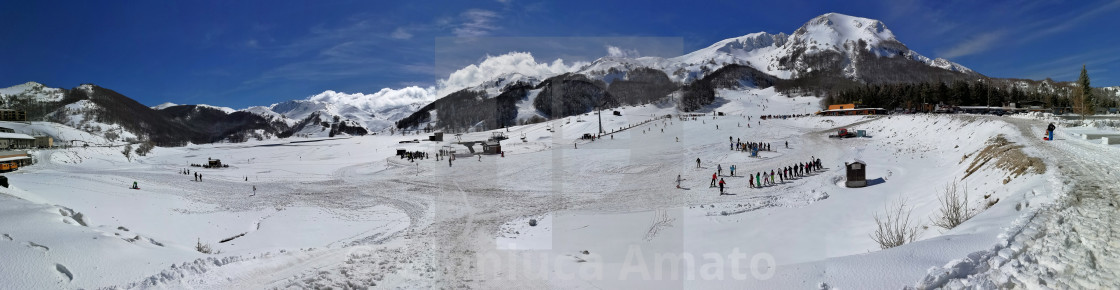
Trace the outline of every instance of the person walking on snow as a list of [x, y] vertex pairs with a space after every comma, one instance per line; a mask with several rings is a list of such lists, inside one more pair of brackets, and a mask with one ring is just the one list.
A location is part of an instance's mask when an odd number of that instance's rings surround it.
[[1047, 128], [1048, 136], [1047, 140], [1049, 141], [1053, 141], [1054, 139], [1053, 132], [1055, 131], [1056, 127], [1053, 123], [1050, 123]]
[[681, 188], [681, 184], [682, 180], [681, 175], [678, 174], [676, 181], [676, 188], [680, 189]]
[[711, 182], [710, 187], [714, 187], [716, 186], [717, 178], [717, 174], [714, 173], [712, 177], [712, 181]]
[[720, 195], [724, 195], [724, 191], [725, 181], [721, 178], [718, 183], [719, 185]]

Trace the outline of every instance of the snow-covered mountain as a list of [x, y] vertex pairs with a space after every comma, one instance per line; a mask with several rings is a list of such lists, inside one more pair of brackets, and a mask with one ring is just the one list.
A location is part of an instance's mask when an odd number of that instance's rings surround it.
[[1109, 97], [1118, 98], [1120, 98], [1120, 86], [1114, 86], [1110, 87], [1103, 87], [1100, 89], [1107, 93]]
[[654, 57], [634, 58], [604, 57], [581, 69], [581, 73], [600, 78], [608, 82], [618, 77], [621, 73], [637, 67], [650, 67], [662, 70], [677, 82], [690, 82], [729, 64], [749, 66], [782, 79], [794, 79], [814, 71], [838, 66], [844, 77], [854, 80], [862, 80], [876, 72], [862, 70], [861, 62], [876, 62], [882, 58], [907, 60], [920, 64], [953, 72], [975, 74], [971, 69], [941, 58], [931, 59], [911, 50], [897, 40], [894, 34], [881, 21], [835, 13], [828, 13], [812, 19], [790, 34], [758, 32], [723, 40], [706, 47], [681, 56], [666, 59]]
[[[723, 40], [684, 55], [670, 58], [656, 57], [633, 57], [615, 54], [600, 58], [570, 72], [578, 76], [567, 75], [564, 69], [542, 70], [540, 66], [486, 66], [498, 70], [487, 72], [491, 79], [465, 88], [471, 92], [442, 95], [440, 106], [426, 106], [421, 111], [401, 121], [397, 126], [408, 127], [435, 125], [478, 128], [487, 124], [504, 124], [511, 120], [527, 120], [533, 118], [553, 118], [582, 113], [604, 101], [618, 105], [635, 105], [653, 102], [679, 92], [675, 95], [681, 110], [693, 110], [714, 101], [713, 88], [755, 87], [762, 88], [782, 84], [786, 87], [814, 94], [842, 85], [866, 84], [971, 81], [983, 76], [959, 64], [943, 59], [931, 59], [909, 49], [881, 21], [835, 13], [829, 13], [813, 18], [790, 34], [758, 32]], [[478, 94], [491, 99], [509, 91], [516, 82], [532, 87], [512, 99], [515, 104], [507, 104], [508, 100], [486, 105], [483, 99], [475, 99]], [[463, 106], [473, 108], [501, 106], [495, 110], [447, 110]], [[539, 95], [547, 91], [545, 101], [561, 107], [541, 105]], [[515, 117], [507, 114], [514, 107], [518, 108]], [[564, 89], [548, 90], [548, 85], [560, 86]]]
[[61, 101], [65, 96], [67, 90], [56, 88], [50, 88], [42, 84], [34, 82], [29, 82], [5, 88], [0, 88], [0, 97], [8, 98], [12, 97], [21, 96], [26, 99], [31, 99], [44, 102]]
[[128, 97], [111, 90], [91, 84], [84, 84], [69, 90], [49, 87], [38, 83], [31, 82], [0, 89], [0, 100], [6, 108], [24, 109], [30, 121], [53, 121], [102, 137], [109, 142], [133, 142], [148, 141], [161, 145], [185, 144], [190, 142], [201, 143], [244, 140], [251, 137], [262, 139], [280, 135], [291, 127], [282, 122], [275, 122], [257, 115], [228, 108], [205, 105], [179, 105], [167, 103], [154, 107], [147, 107]]

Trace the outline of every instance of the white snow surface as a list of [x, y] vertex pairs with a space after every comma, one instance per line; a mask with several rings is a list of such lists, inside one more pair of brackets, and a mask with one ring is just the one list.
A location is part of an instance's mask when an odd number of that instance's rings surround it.
[[[1014, 285], [1037, 286], [1040, 280], [1073, 287], [1102, 288], [1114, 282], [1113, 254], [1107, 251], [1107, 232], [1086, 233], [1099, 219], [1077, 219], [1072, 231], [1056, 222], [1070, 193], [1097, 185], [1103, 193], [1115, 194], [1097, 179], [1079, 179], [1089, 156], [1099, 156], [1097, 170], [1118, 159], [1115, 148], [1077, 139], [1072, 131], [1048, 144], [1038, 139], [1048, 120], [950, 115], [898, 115], [887, 117], [804, 117], [759, 121], [762, 114], [800, 114], [818, 109], [818, 99], [753, 90], [720, 90], [718, 100], [695, 119], [659, 118], [677, 112], [670, 106], [646, 105], [619, 109], [623, 116], [602, 115], [604, 135], [596, 141], [578, 139], [582, 134], [599, 132], [598, 116], [588, 114], [508, 129], [504, 155], [471, 156], [448, 135], [445, 142], [397, 143], [427, 136], [382, 135], [345, 138], [299, 138], [155, 149], [148, 156], [125, 158], [119, 146], [34, 151], [38, 163], [7, 174], [11, 186], [0, 191], [0, 281], [13, 288], [288, 288], [380, 286], [394, 288], [457, 287], [515, 289], [567, 288], [588, 289], [645, 289], [834, 288], [863, 289], [966, 285], [1004, 285], [1001, 277], [1018, 277]], [[986, 141], [998, 134], [1023, 146], [1024, 153], [1044, 159], [1050, 170], [1016, 177], [989, 164], [963, 179], [964, 173]], [[900, 199], [913, 207], [913, 220], [925, 225], [915, 243], [882, 251], [868, 236], [875, 228], [872, 216]], [[952, 180], [967, 188], [977, 216], [951, 231], [928, 225], [937, 210], [937, 191]], [[826, 170], [764, 188], [749, 188], [741, 176], [810, 160], [820, 158]], [[843, 188], [844, 162], [865, 160], [870, 187]], [[447, 145], [459, 152], [458, 160], [408, 160], [393, 156], [397, 149], [434, 153]], [[772, 144], [756, 158], [729, 149], [726, 137]], [[826, 139], [835, 126], [867, 131], [871, 138]], [[730, 196], [705, 187], [719, 166]], [[1077, 255], [1063, 254], [1062, 238], [1080, 234]], [[221, 159], [229, 168], [207, 169], [187, 165], [206, 163], [207, 158]], [[461, 135], [463, 141], [485, 141], [491, 131]], [[1005, 261], [1010, 270], [981, 267], [980, 261]], [[205, 254], [195, 251], [196, 242], [207, 244], [220, 253]], [[202, 174], [203, 182], [180, 173], [184, 168]], [[733, 177], [726, 171], [733, 164], [739, 172]], [[674, 187], [679, 174], [683, 189]], [[141, 189], [127, 189], [136, 180]]]

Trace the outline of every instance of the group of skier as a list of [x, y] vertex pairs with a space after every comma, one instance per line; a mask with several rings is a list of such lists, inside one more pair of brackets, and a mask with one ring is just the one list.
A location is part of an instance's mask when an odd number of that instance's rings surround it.
[[399, 155], [401, 159], [407, 159], [411, 162], [413, 162], [418, 159], [421, 160], [428, 158], [428, 153], [419, 151], [413, 151], [411, 152], [403, 152], [405, 153]]
[[754, 142], [742, 142], [738, 139], [734, 139], [730, 145], [732, 150], [745, 151], [749, 152], [757, 150], [760, 151], [771, 151], [770, 143]]
[[[750, 188], [760, 188], [777, 184], [785, 183], [786, 180], [791, 180], [795, 178], [807, 176], [809, 174], [823, 169], [819, 158], [811, 157], [808, 162], [803, 162], [780, 168], [766, 172], [756, 172], [753, 176], [753, 180], [748, 180]], [[748, 178], [752, 177], [749, 173]]]
[[[194, 180], [192, 181], [201, 181], [201, 174], [197, 172], [196, 172], [192, 175], [194, 175]], [[189, 175], [191, 174], [190, 170], [185, 168], [180, 170], [180, 174]]]
[[763, 115], [759, 117], [761, 120], [774, 119], [785, 119], [797, 117], [802, 117], [811, 116], [808, 114], [792, 114], [788, 115]]

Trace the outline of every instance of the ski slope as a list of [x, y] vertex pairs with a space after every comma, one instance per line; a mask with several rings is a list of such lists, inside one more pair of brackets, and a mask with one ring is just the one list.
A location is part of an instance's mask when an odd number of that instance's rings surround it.
[[[145, 156], [124, 157], [119, 146], [37, 151], [39, 163], [5, 175], [13, 186], [0, 189], [0, 258], [0, 280], [15, 288], [287, 288], [384, 286], [393, 288], [580, 289], [898, 288], [912, 286], [972, 285], [967, 275], [989, 275], [979, 267], [943, 272], [964, 261], [1017, 239], [1017, 234], [1074, 190], [1065, 182], [1077, 172], [1058, 165], [1115, 149], [1076, 140], [1037, 141], [1046, 120], [944, 115], [817, 117], [759, 120], [760, 115], [813, 113], [819, 106], [815, 97], [790, 97], [768, 90], [719, 90], [717, 102], [690, 118], [680, 119], [671, 103], [620, 108], [621, 116], [602, 114], [603, 135], [595, 141], [579, 139], [584, 133], [599, 133], [599, 115], [588, 114], [499, 130], [511, 138], [502, 142], [505, 155], [466, 156], [467, 148], [453, 142], [486, 140], [493, 132], [448, 133], [444, 142], [397, 143], [427, 135], [383, 135], [343, 138], [302, 138], [160, 148]], [[918, 241], [884, 251], [869, 236], [876, 227], [873, 216], [899, 200], [912, 207], [912, 219], [921, 225]], [[977, 216], [950, 231], [932, 225], [939, 191], [952, 181], [967, 189]], [[1015, 175], [997, 161], [974, 162], [997, 135], [1019, 146], [1025, 156], [1042, 158], [1023, 173]], [[743, 176], [807, 161], [819, 157], [825, 170], [763, 188], [747, 187]], [[866, 161], [869, 188], [843, 188], [844, 162]], [[411, 161], [394, 156], [398, 149], [434, 153], [447, 145], [461, 155], [453, 160], [431, 158]], [[772, 144], [757, 157], [730, 149], [727, 137]], [[866, 131], [871, 138], [827, 139], [837, 126]], [[708, 186], [719, 165], [730, 196]], [[1077, 147], [1075, 160], [1052, 154], [1065, 146]], [[199, 168], [209, 158], [220, 159], [228, 168]], [[217, 254], [196, 252], [198, 243], [209, 245]], [[202, 182], [180, 171], [202, 173]], [[738, 168], [737, 176], [727, 175], [731, 164]], [[678, 174], [683, 180], [681, 189], [675, 188]], [[135, 180], [141, 190], [126, 188]]]

